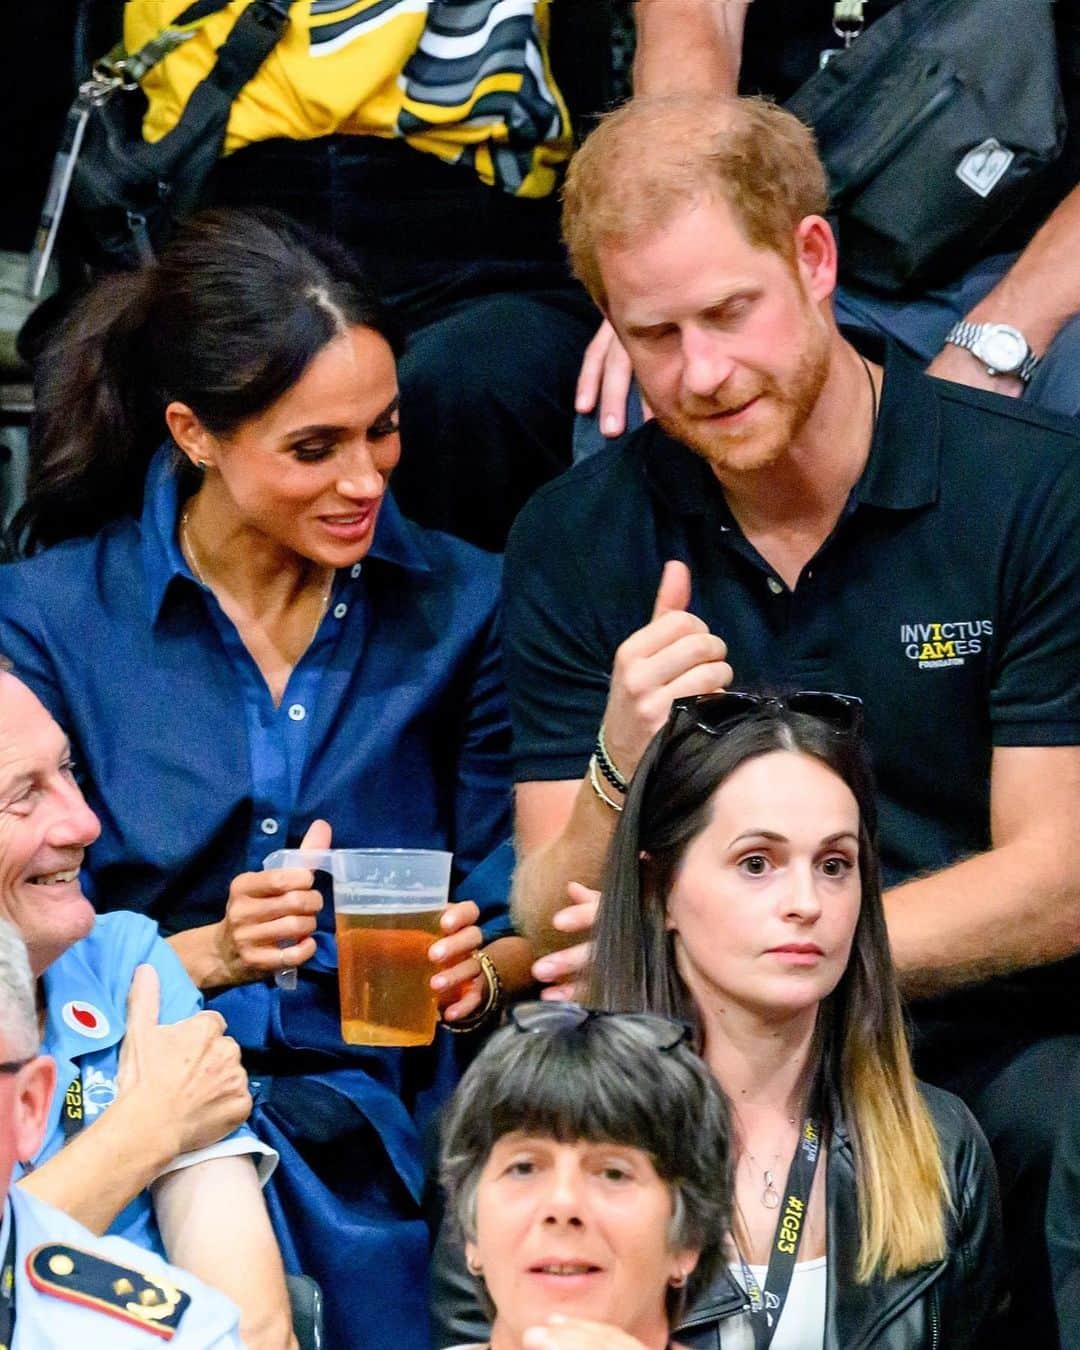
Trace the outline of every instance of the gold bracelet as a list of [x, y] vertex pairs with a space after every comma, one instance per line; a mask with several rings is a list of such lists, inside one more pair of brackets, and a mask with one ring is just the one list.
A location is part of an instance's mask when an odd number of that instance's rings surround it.
[[610, 808], [617, 813], [623, 813], [623, 805], [612, 798], [604, 791], [599, 775], [596, 756], [590, 756], [588, 773], [591, 786], [596, 796]]
[[487, 986], [487, 997], [483, 1005], [467, 1017], [455, 1022], [447, 1022], [443, 1024], [453, 1033], [466, 1033], [474, 1031], [483, 1025], [500, 1010], [503, 1002], [503, 987], [500, 975], [493, 961], [485, 952], [479, 951], [475, 955]]

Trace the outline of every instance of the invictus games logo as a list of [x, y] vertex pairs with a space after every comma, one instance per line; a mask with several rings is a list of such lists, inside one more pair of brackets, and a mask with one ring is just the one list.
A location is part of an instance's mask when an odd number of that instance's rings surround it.
[[900, 635], [906, 657], [917, 663], [920, 669], [963, 666], [967, 657], [980, 653], [983, 649], [983, 639], [993, 635], [993, 622], [988, 619], [981, 620], [901, 624]]

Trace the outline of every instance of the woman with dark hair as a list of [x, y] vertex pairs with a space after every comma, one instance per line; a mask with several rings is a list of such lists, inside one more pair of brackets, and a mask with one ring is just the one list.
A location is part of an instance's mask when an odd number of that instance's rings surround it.
[[[508, 729], [499, 669], [496, 558], [403, 520], [386, 487], [399, 455], [395, 329], [346, 255], [270, 212], [215, 211], [190, 221], [150, 267], [104, 281], [73, 314], [40, 364], [32, 478], [16, 532], [31, 557], [0, 571], [0, 639], [24, 679], [68, 733], [102, 831], [86, 862], [98, 910], [137, 909], [156, 919], [191, 975], [229, 1022], [256, 1086], [255, 1129], [284, 1156], [268, 1198], [287, 1264], [317, 1276], [327, 1297], [330, 1343], [345, 1345], [358, 1322], [370, 1347], [424, 1343], [427, 1313], [418, 1297], [427, 1261], [420, 1134], [455, 1076], [445, 1036], [428, 1052], [343, 1047], [338, 1026], [333, 921], [305, 869], [259, 870], [269, 851], [298, 844], [337, 845], [452, 849], [459, 893], [490, 896], [500, 925], [509, 851]], [[469, 1026], [495, 1007], [515, 942], [504, 938], [480, 956], [476, 905], [451, 905], [430, 956], [447, 1023]], [[280, 990], [266, 977], [298, 968], [298, 988]]]
[[696, 1319], [688, 1344], [800, 1350], [979, 1346], [992, 1315], [999, 1269], [1000, 1222], [995, 1178], [987, 1144], [960, 1100], [915, 1081], [884, 922], [876, 850], [876, 814], [871, 775], [860, 738], [861, 706], [853, 697], [808, 692], [781, 699], [729, 692], [679, 700], [638, 767], [611, 848], [594, 937], [587, 1000], [602, 1008], [645, 1010], [692, 1021], [698, 1046], [731, 1103], [736, 1143], [735, 1210], [726, 1291], [713, 1289], [710, 1316]]
[[[964, 1350], [982, 1345], [993, 1319], [1000, 1266], [1000, 1220], [995, 1173], [986, 1141], [961, 1101], [914, 1079], [887, 938], [878, 873], [874, 787], [860, 735], [860, 700], [830, 693], [799, 693], [783, 699], [728, 692], [678, 699], [634, 774], [609, 853], [582, 999], [592, 1007], [684, 1020], [730, 1104], [733, 1130], [733, 1212], [724, 1271], [696, 1301], [673, 1333], [680, 1345], [722, 1350]], [[437, 1262], [435, 1308], [446, 1345], [475, 1323], [448, 1251]]]
[[509, 1026], [493, 1036], [463, 1078], [444, 1122], [442, 1176], [450, 1210], [465, 1241], [469, 1270], [482, 1281], [492, 1314], [490, 1350], [574, 1350], [581, 1346], [601, 1350], [665, 1350], [670, 1328], [711, 1283], [730, 1219], [728, 1118], [725, 1102], [707, 1069], [687, 1047], [688, 1025], [662, 1016], [600, 1014], [574, 1004], [535, 1003], [513, 1008]]

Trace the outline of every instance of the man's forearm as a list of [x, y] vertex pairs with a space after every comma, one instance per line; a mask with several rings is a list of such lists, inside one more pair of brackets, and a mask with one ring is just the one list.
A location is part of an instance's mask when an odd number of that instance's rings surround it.
[[927, 877], [890, 889], [884, 899], [892, 952], [904, 994], [911, 997], [929, 996], [1005, 973], [1062, 959], [1080, 951], [1080, 881], [1077, 865], [1062, 841], [1034, 837], [989, 850]]
[[1036, 353], [1042, 355], [1064, 323], [1080, 312], [1080, 187], [1076, 187], [1056, 208], [999, 283], [965, 316], [972, 322], [1006, 322], [1020, 329]]
[[517, 928], [528, 937], [538, 953], [545, 953], [579, 941], [579, 936], [561, 933], [552, 926], [553, 915], [568, 903], [567, 886], [571, 881], [599, 888], [608, 848], [617, 822], [617, 813], [598, 799], [586, 778], [578, 790], [569, 820], [557, 837], [531, 851], [519, 862], [514, 879], [512, 907]]
[[95, 1233], [103, 1234], [129, 1202], [144, 1190], [173, 1156], [164, 1140], [153, 1137], [141, 1126], [132, 1108], [119, 1098], [93, 1124], [82, 1130], [51, 1159], [24, 1177], [20, 1183], [29, 1193], [67, 1213]]
[[733, 96], [737, 91], [747, 0], [636, 0], [637, 45], [633, 70], [635, 95], [686, 92], [711, 92]]

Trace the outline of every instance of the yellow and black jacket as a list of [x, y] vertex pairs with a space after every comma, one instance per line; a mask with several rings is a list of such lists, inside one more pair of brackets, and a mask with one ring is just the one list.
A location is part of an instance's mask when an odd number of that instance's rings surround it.
[[[398, 138], [445, 161], [470, 165], [482, 181], [519, 197], [543, 197], [552, 192], [571, 149], [570, 118], [551, 74], [548, 47], [551, 0], [295, 0], [285, 33], [260, 69], [234, 100], [225, 136], [224, 154], [272, 137], [304, 140], [338, 133]], [[213, 67], [216, 53], [249, 0], [233, 0], [198, 26], [197, 33], [146, 75], [142, 86], [150, 102], [143, 133], [154, 143], [174, 126], [194, 88]], [[125, 10], [124, 46], [134, 52], [185, 9], [186, 0], [128, 0]]]

